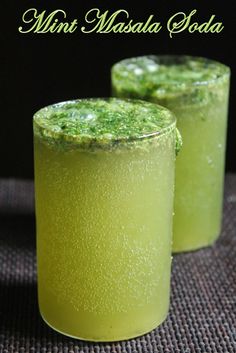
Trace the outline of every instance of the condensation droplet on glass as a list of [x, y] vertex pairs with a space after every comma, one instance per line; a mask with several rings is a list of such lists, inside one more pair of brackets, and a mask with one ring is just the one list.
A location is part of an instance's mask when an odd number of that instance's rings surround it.
[[207, 156], [207, 162], [210, 166], [213, 162], [212, 159], [210, 158], [212, 157]]

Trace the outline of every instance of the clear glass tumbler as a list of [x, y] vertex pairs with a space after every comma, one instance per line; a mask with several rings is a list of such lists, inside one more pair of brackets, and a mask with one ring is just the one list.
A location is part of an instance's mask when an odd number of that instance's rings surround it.
[[157, 105], [137, 100], [111, 99], [89, 99], [70, 101], [52, 105], [42, 109], [34, 115], [35, 177], [39, 306], [42, 317], [51, 327], [69, 336], [94, 341], [112, 341], [131, 338], [146, 333], [160, 324], [167, 316], [169, 304], [172, 228], [174, 174], [176, 135], [176, 118], [166, 109]]
[[226, 66], [210, 59], [179, 55], [181, 56], [148, 56], [126, 59], [115, 64], [112, 69], [112, 78], [113, 94], [119, 97], [126, 97], [139, 98], [160, 104], [173, 111], [177, 119], [177, 126], [183, 138], [183, 147], [176, 161], [176, 177], [174, 211], [173, 252], [193, 250], [212, 244], [220, 234], [221, 226], [225, 153], [227, 118], [230, 69]]

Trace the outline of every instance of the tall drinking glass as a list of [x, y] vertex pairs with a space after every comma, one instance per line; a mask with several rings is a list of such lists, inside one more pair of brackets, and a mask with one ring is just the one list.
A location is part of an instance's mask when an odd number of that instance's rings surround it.
[[177, 124], [183, 139], [183, 147], [176, 161], [176, 180], [174, 210], [175, 208], [173, 239], [173, 252], [193, 250], [212, 244], [220, 234], [222, 209], [225, 151], [228, 99], [230, 69], [228, 67], [218, 62], [204, 58], [185, 56], [144, 56], [135, 58], [126, 59], [115, 64], [112, 69], [112, 84], [114, 96], [140, 98], [163, 105], [173, 111], [177, 119]]
[[37, 240], [38, 288], [40, 312], [45, 321], [56, 330], [70, 336], [87, 340], [100, 341], [111, 341], [131, 338], [145, 333], [153, 329], [166, 318], [169, 306], [174, 170], [176, 135], [176, 124], [174, 116], [165, 108], [146, 102], [115, 99], [89, 99], [70, 101], [52, 105], [38, 111], [34, 116], [35, 173]]

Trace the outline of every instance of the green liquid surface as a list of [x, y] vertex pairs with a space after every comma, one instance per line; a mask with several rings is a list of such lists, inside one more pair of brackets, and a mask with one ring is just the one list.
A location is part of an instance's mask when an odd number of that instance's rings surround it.
[[124, 97], [148, 99], [148, 101], [159, 102], [165, 106], [174, 107], [178, 105], [206, 104], [209, 100], [212, 100], [212, 96], [223, 94], [219, 89], [215, 89], [218, 85], [218, 81], [227, 81], [229, 74], [229, 69], [224, 65], [215, 61], [199, 57], [181, 56], [145, 56], [122, 60], [112, 67], [112, 80], [114, 92], [117, 96]]
[[57, 145], [62, 149], [75, 149], [92, 150], [97, 148], [104, 149], [109, 149], [118, 147], [129, 142], [137, 141], [158, 135], [173, 127], [174, 117], [168, 110], [162, 107], [139, 100], [124, 100], [111, 98], [105, 99], [89, 99], [70, 101], [57, 104], [44, 108], [35, 114], [34, 119], [34, 130], [36, 135], [49, 144]]

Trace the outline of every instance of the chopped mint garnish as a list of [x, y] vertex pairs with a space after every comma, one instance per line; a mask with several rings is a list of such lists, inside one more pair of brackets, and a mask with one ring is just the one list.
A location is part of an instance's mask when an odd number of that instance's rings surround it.
[[[115, 96], [122, 97], [138, 98], [147, 100], [158, 103], [165, 106], [168, 102], [168, 107], [179, 105], [190, 105], [195, 104], [202, 105], [207, 104], [216, 94], [220, 99], [221, 93], [219, 87], [219, 83], [227, 82], [230, 71], [228, 67], [216, 61], [200, 57], [182, 56], [157, 56], [151, 55], [125, 59], [115, 64], [112, 68], [112, 80], [113, 92]], [[217, 85], [217, 89], [213, 88]]]
[[165, 108], [149, 102], [138, 100], [108, 98], [106, 99], [86, 99], [63, 102], [46, 107], [38, 111], [34, 116], [34, 127], [35, 135], [51, 144], [57, 145], [63, 148], [72, 144], [77, 145], [82, 149], [108, 148], [123, 143], [138, 141], [145, 139], [151, 139], [164, 133], [170, 129], [175, 129], [175, 118], [171, 112]]

